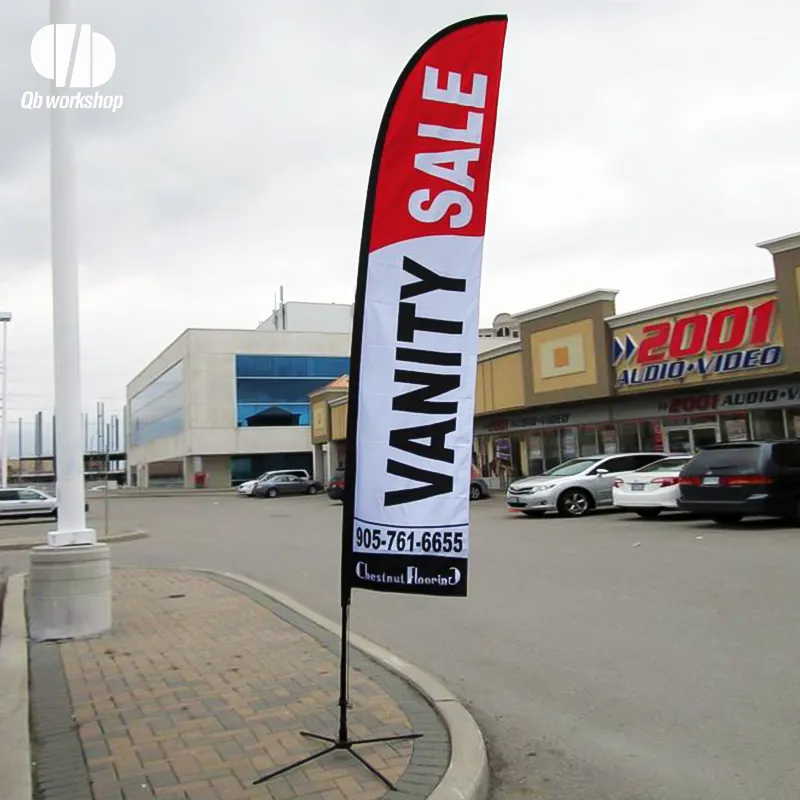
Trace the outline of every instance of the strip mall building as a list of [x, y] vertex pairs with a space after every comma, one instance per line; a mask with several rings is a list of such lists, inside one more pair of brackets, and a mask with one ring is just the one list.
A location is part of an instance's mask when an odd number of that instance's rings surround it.
[[[599, 290], [515, 315], [502, 315], [508, 341], [479, 354], [476, 392], [474, 460], [494, 488], [517, 476], [536, 474], [574, 456], [641, 450], [689, 452], [710, 443], [757, 438], [800, 437], [800, 233], [759, 244], [773, 255], [774, 278], [631, 313], [616, 314], [616, 290]], [[326, 477], [343, 464], [347, 409], [347, 387], [341, 382], [312, 395], [312, 439], [317, 477]]]

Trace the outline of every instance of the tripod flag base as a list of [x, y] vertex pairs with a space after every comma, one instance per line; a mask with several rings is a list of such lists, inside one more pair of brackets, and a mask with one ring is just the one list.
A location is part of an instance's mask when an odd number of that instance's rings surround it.
[[339, 739], [309, 732], [301, 732], [300, 736], [328, 743], [329, 746], [307, 757], [265, 775], [254, 781], [253, 785], [261, 784], [267, 781], [313, 761], [340, 750], [348, 752], [391, 791], [396, 791], [396, 786], [353, 748], [359, 745], [378, 744], [413, 740], [421, 738], [423, 734], [415, 733], [395, 736], [371, 738], [358, 740]]

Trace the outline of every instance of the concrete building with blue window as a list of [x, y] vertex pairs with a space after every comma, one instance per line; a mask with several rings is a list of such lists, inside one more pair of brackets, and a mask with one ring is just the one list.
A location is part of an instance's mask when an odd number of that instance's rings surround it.
[[309, 394], [349, 371], [351, 307], [326, 304], [324, 315], [312, 304], [291, 303], [291, 314], [280, 308], [256, 330], [187, 329], [129, 383], [127, 390], [126, 420], [128, 484], [143, 486], [178, 482], [193, 486], [196, 474], [204, 474], [206, 485], [217, 488], [230, 487], [270, 469], [304, 468], [311, 472], [314, 468]]

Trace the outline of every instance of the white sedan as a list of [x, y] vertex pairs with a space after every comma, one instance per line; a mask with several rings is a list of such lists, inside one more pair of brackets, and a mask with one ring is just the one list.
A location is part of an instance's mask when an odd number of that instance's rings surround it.
[[664, 510], [677, 510], [677, 501], [679, 493], [679, 477], [682, 467], [691, 460], [692, 455], [685, 456], [671, 456], [649, 464], [635, 471], [621, 475], [615, 479], [612, 489], [614, 506], [623, 510], [630, 510], [644, 518], [654, 518]]

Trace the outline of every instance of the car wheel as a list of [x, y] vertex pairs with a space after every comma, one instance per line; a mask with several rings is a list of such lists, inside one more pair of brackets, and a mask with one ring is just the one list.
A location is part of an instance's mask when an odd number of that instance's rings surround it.
[[523, 510], [523, 514], [527, 517], [532, 518], [539, 518], [545, 515], [545, 511], [527, 510]]
[[308, 487], [307, 492], [310, 495], [314, 495], [316, 494], [318, 490], [316, 486], [312, 484]]
[[734, 524], [740, 522], [744, 515], [738, 514], [725, 514], [723, 515], [716, 515], [711, 517], [712, 521], [718, 524], [724, 525], [725, 524]]
[[635, 511], [636, 514], [642, 518], [646, 519], [650, 519], [655, 518], [661, 513], [662, 509], [658, 508], [646, 508], [644, 509], [640, 509]]
[[470, 489], [469, 496], [471, 501], [481, 500], [482, 496], [482, 491], [480, 486], [476, 484], [471, 484]]
[[591, 510], [593, 504], [590, 495], [585, 491], [581, 489], [570, 489], [561, 494], [558, 500], [557, 507], [559, 515], [563, 516], [576, 517], [583, 516]]
[[272, 498], [274, 498], [278, 496], [278, 490], [274, 488], [270, 488], [267, 492], [267, 497]]

